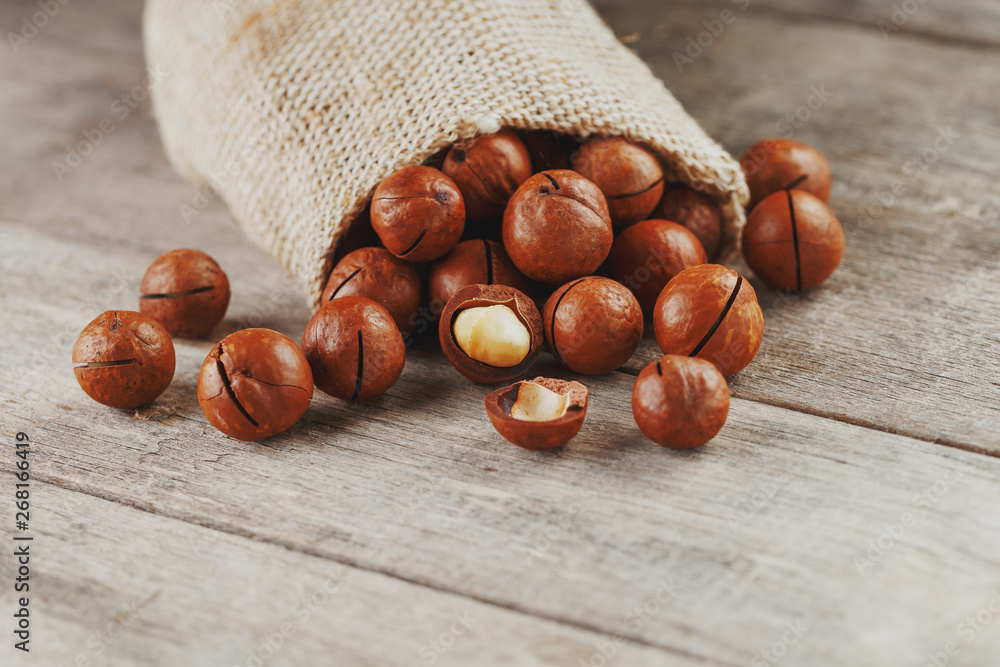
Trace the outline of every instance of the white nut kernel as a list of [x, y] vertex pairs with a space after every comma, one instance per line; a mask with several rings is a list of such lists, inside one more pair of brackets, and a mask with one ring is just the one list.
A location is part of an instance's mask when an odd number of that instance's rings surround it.
[[511, 416], [520, 420], [536, 422], [551, 421], [561, 418], [566, 414], [569, 404], [569, 396], [556, 393], [541, 385], [533, 382], [522, 382], [519, 388], [517, 398], [512, 405], [510, 412]]
[[516, 366], [528, 356], [531, 348], [531, 337], [529, 331], [510, 307], [501, 304], [475, 307], [462, 310], [456, 317], [453, 324], [454, 339], [459, 348], [472, 359], [491, 366], [506, 368]]

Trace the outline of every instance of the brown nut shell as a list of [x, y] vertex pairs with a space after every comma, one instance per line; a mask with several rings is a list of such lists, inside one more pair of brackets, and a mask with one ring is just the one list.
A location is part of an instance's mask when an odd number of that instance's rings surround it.
[[[533, 301], [522, 292], [510, 286], [495, 284], [491, 285], [472, 285], [464, 287], [454, 294], [445, 307], [439, 322], [439, 337], [443, 352], [458, 372], [477, 384], [496, 384], [509, 381], [527, 372], [538, 356], [544, 337], [541, 316]], [[519, 364], [509, 367], [500, 367], [488, 365], [470, 357], [460, 348], [455, 340], [453, 327], [455, 319], [463, 309], [488, 306], [505, 305], [513, 311], [530, 336], [530, 350]]]
[[298, 421], [309, 406], [313, 393], [312, 375], [303, 353], [292, 339], [271, 329], [251, 328], [232, 333], [216, 345], [206, 358], [199, 373], [198, 396], [200, 407], [210, 423], [225, 434], [242, 441], [256, 441], [285, 431]]
[[724, 377], [714, 365], [702, 359], [681, 356], [667, 355], [645, 367], [636, 379], [632, 395], [632, 408], [635, 421], [645, 436], [662, 446], [675, 449], [687, 449], [704, 445], [718, 434], [727, 419], [730, 402], [730, 393]]
[[845, 246], [845, 236], [841, 224], [823, 201], [804, 190], [789, 190], [774, 193], [760, 202], [749, 217], [743, 233], [742, 250], [747, 263], [756, 275], [769, 285], [779, 290], [798, 291], [811, 289], [823, 283], [833, 274], [843, 257]]
[[606, 198], [612, 221], [617, 226], [626, 226], [647, 218], [654, 210], [662, 197], [664, 188], [664, 176], [662, 168], [656, 156], [647, 149], [620, 138], [597, 138], [587, 142], [571, 157], [571, 168], [598, 186]]
[[[504, 438], [516, 445], [529, 450], [548, 450], [563, 446], [578, 433], [584, 421], [588, 403], [588, 389], [580, 382], [538, 377], [533, 380], [518, 382], [510, 386], [495, 390], [485, 397], [486, 411], [493, 426]], [[525, 384], [535, 384], [568, 399], [565, 414], [558, 418], [544, 421], [528, 421], [511, 415], [512, 408], [518, 401], [520, 393]]]
[[135, 408], [153, 401], [169, 386], [175, 371], [175, 351], [170, 335], [158, 321], [140, 313], [128, 311], [106, 311], [88, 324], [80, 334], [74, 346], [72, 360], [77, 365], [73, 372], [81, 387], [93, 400], [110, 407], [124, 409]]
[[546, 302], [543, 312], [544, 330], [549, 349], [557, 360], [572, 371], [587, 375], [601, 375], [609, 373], [624, 365], [636, 351], [643, 334], [643, 314], [639, 303], [629, 289], [614, 280], [601, 277], [586, 277], [568, 283], [557, 290]]
[[413, 262], [429, 261], [441, 257], [454, 247], [461, 238], [465, 225], [465, 206], [457, 185], [447, 175], [431, 167], [412, 166], [393, 173], [376, 188], [371, 204], [370, 215], [372, 226], [386, 248], [398, 257]]
[[720, 265], [706, 264], [685, 270], [669, 282], [658, 299], [654, 311], [654, 328], [657, 341], [664, 354], [698, 357], [713, 362], [725, 376], [735, 374], [751, 362], [759, 349], [763, 334], [763, 316], [754, 291], [750, 283], [734, 271]]
[[569, 135], [542, 130], [522, 131], [520, 135], [530, 154], [532, 168], [535, 173], [549, 170], [570, 168], [570, 156], [579, 147], [575, 138]]
[[149, 266], [140, 286], [139, 306], [142, 313], [159, 321], [174, 338], [201, 338], [208, 334], [224, 317], [230, 298], [230, 286], [226, 275], [216, 262], [206, 253], [191, 249], [175, 249], [161, 255]]
[[557, 285], [594, 273], [606, 258], [613, 242], [613, 233], [606, 200], [597, 186], [571, 170], [553, 170], [534, 175], [523, 183], [511, 199], [504, 215], [502, 231], [504, 247], [517, 268], [528, 277], [543, 283]]
[[630, 226], [620, 232], [616, 237], [606, 264], [609, 276], [632, 290], [644, 312], [651, 312], [662, 290], [672, 278], [685, 269], [707, 262], [706, 254], [696, 236], [688, 229], [677, 223], [665, 220], [646, 220]]
[[387, 391], [400, 378], [405, 362], [405, 346], [401, 335], [390, 314], [383, 306], [363, 297], [350, 296], [331, 300], [315, 313], [308, 324], [303, 335], [302, 348], [312, 370], [316, 386], [329, 395], [346, 400], [361, 401], [370, 399]]
[[428, 278], [428, 292], [432, 312], [439, 312], [458, 290], [469, 285], [478, 284], [499, 284], [506, 285], [527, 293], [531, 287], [530, 281], [517, 269], [500, 243], [484, 239], [471, 239], [460, 243], [447, 255], [436, 262], [430, 270]]
[[821, 153], [811, 146], [804, 143], [785, 138], [773, 138], [763, 140], [752, 146], [741, 156], [740, 163], [744, 171], [752, 198], [747, 210], [751, 210], [764, 199], [775, 192], [792, 188], [808, 191], [825, 203], [829, 198], [832, 182], [830, 166]]
[[369, 298], [387, 309], [400, 331], [405, 334], [412, 331], [421, 302], [421, 287], [419, 275], [411, 264], [396, 257], [384, 248], [369, 247], [358, 249], [346, 255], [332, 270], [321, 298], [321, 303], [348, 296], [359, 296]]
[[470, 221], [499, 218], [514, 192], [532, 173], [531, 159], [526, 146], [517, 134], [509, 130], [503, 130], [495, 134], [480, 136], [468, 143], [455, 146], [447, 153], [441, 170], [454, 180], [462, 194], [466, 208], [466, 215]]
[[708, 195], [681, 184], [675, 184], [666, 190], [652, 217], [658, 219], [668, 220], [680, 224], [692, 232], [702, 245], [708, 261], [715, 262], [721, 249], [723, 224], [721, 209], [717, 201]]

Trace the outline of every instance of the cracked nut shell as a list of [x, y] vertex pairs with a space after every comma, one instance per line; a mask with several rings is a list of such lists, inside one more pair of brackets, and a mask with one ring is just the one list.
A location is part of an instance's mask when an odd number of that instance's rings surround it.
[[269, 329], [251, 328], [232, 333], [216, 345], [206, 358], [200, 370], [197, 388], [200, 407], [211, 424], [226, 435], [242, 441], [256, 441], [286, 431], [299, 420], [309, 406], [313, 393], [312, 375], [302, 351], [288, 336]]
[[722, 235], [723, 225], [721, 209], [717, 201], [708, 195], [681, 184], [675, 184], [667, 189], [652, 217], [678, 223], [692, 232], [702, 245], [708, 261], [715, 261], [718, 257], [722, 244]]
[[469, 285], [480, 284], [503, 284], [527, 293], [530, 288], [530, 283], [526, 277], [518, 271], [501, 244], [492, 240], [480, 239], [472, 239], [460, 243], [446, 256], [434, 264], [429, 273], [428, 280], [429, 300], [432, 312], [439, 312], [458, 290]]
[[574, 372], [589, 375], [601, 375], [609, 373], [624, 365], [636, 351], [643, 334], [643, 314], [639, 303], [629, 289], [614, 280], [600, 277], [586, 277], [571, 282], [558, 289], [546, 302], [543, 313], [544, 330], [549, 349], [558, 361]]
[[303, 335], [302, 348], [312, 370], [316, 386], [329, 395], [346, 400], [359, 401], [367, 400], [386, 392], [400, 378], [405, 362], [405, 348], [402, 337], [390, 314], [383, 306], [363, 297], [351, 296], [331, 300], [312, 316]]
[[413, 262], [429, 261], [441, 257], [457, 244], [465, 228], [465, 205], [456, 183], [441, 171], [426, 166], [413, 166], [396, 171], [378, 185], [374, 193], [370, 210], [372, 226], [386, 248], [398, 257]]
[[665, 220], [646, 220], [630, 226], [619, 233], [615, 239], [606, 264], [608, 275], [630, 289], [635, 295], [643, 311], [651, 313], [662, 290], [672, 278], [685, 269], [703, 264], [707, 261], [706, 255], [699, 241], [691, 231], [677, 223]]
[[763, 316], [754, 291], [750, 283], [734, 271], [720, 265], [706, 264], [686, 269], [669, 282], [658, 299], [654, 311], [654, 326], [656, 339], [664, 354], [698, 357], [713, 362], [725, 376], [735, 374], [750, 363], [759, 349], [763, 334]]
[[208, 334], [224, 317], [230, 298], [230, 286], [226, 275], [213, 258], [201, 251], [190, 249], [175, 249], [161, 255], [148, 268], [141, 283], [139, 305], [142, 313], [159, 321], [172, 336], [180, 338], [201, 338]]
[[785, 138], [773, 138], [763, 140], [752, 146], [741, 156], [740, 161], [752, 196], [747, 210], [751, 210], [764, 199], [773, 193], [791, 188], [808, 191], [824, 202], [829, 199], [832, 182], [830, 167], [826, 159], [814, 148], [804, 143]]
[[789, 190], [773, 193], [757, 205], [749, 217], [743, 233], [742, 247], [743, 255], [752, 271], [770, 286], [780, 290], [799, 291], [811, 289], [825, 282], [834, 272], [842, 259], [845, 248], [845, 236], [840, 222], [823, 201], [804, 190]]
[[702, 359], [671, 355], [667, 355], [645, 367], [637, 377], [632, 394], [632, 408], [635, 421], [644, 435], [661, 446], [676, 449], [687, 449], [704, 445], [718, 434], [727, 419], [730, 402], [730, 393], [724, 377], [714, 365]]
[[169, 333], [157, 320], [137, 312], [125, 311], [106, 311], [88, 324], [80, 334], [74, 346], [72, 358], [75, 376], [82, 389], [94, 400], [109, 407], [124, 409], [136, 408], [155, 400], [169, 385], [175, 372], [175, 351]]
[[485, 403], [487, 414], [495, 429], [508, 441], [523, 448], [531, 450], [547, 450], [563, 446], [578, 433], [585, 419], [588, 401], [588, 389], [579, 382], [538, 377], [533, 380], [518, 382], [510, 386], [495, 390], [486, 396]]
[[465, 202], [467, 218], [472, 222], [500, 217], [514, 191], [533, 174], [531, 160], [526, 146], [517, 134], [509, 130], [503, 130], [495, 134], [480, 136], [470, 142], [454, 146], [450, 149], [443, 162], [442, 171], [453, 179], [461, 192]]
[[413, 330], [421, 302], [421, 289], [420, 278], [415, 268], [407, 262], [396, 257], [385, 248], [367, 247], [358, 249], [344, 256], [331, 272], [321, 298], [321, 303], [348, 296], [359, 296], [368, 298], [385, 307], [402, 333], [409, 333]]
[[[544, 337], [541, 316], [533, 301], [521, 291], [507, 285], [471, 285], [458, 290], [446, 305], [439, 322], [439, 337], [443, 352], [458, 372], [477, 384], [496, 384], [514, 379], [527, 371], [538, 356]], [[456, 319], [465, 310], [473, 308], [486, 308], [502, 304], [511, 310], [528, 334], [528, 352], [519, 363], [506, 367], [489, 365], [471, 357], [463, 351], [456, 339], [454, 328]]]
[[617, 226], [626, 226], [647, 218], [654, 210], [662, 197], [664, 188], [664, 176], [662, 168], [656, 156], [647, 149], [620, 138], [597, 138], [587, 142], [571, 157], [571, 168], [598, 186], [606, 198], [612, 221]]
[[529, 278], [548, 284], [557, 285], [594, 273], [606, 258], [613, 242], [613, 233], [606, 199], [597, 186], [575, 172], [567, 170], [553, 170], [534, 175], [523, 183], [511, 199], [504, 215], [502, 231], [504, 247], [517, 268]]

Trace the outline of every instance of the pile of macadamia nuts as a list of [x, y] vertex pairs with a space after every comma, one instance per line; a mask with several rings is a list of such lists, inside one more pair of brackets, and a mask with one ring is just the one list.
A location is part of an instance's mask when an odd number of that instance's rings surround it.
[[[485, 397], [486, 415], [503, 438], [530, 450], [552, 449], [565, 444], [582, 429], [589, 392], [580, 381], [525, 376], [544, 347], [567, 370], [585, 376], [608, 374], [626, 364], [639, 346], [648, 317], [663, 356], [640, 371], [632, 392], [632, 411], [639, 430], [656, 443], [676, 450], [700, 446], [715, 437], [727, 419], [730, 396], [725, 378], [745, 368], [757, 353], [763, 337], [763, 316], [752, 285], [740, 274], [716, 263], [722, 242], [722, 216], [717, 201], [680, 183], [666, 183], [661, 163], [650, 150], [621, 138], [602, 137], [580, 142], [562, 134], [505, 130], [454, 146], [426, 163], [392, 172], [374, 191], [370, 206], [342, 242], [317, 311], [308, 323], [300, 346], [285, 335], [268, 329], [245, 329], [215, 344], [199, 372], [198, 399], [207, 419], [224, 434], [251, 442], [288, 430], [306, 412], [315, 387], [336, 398], [362, 402], [386, 392], [402, 374], [408, 343], [426, 331], [437, 331], [442, 352], [460, 374], [477, 384], [504, 385]], [[98, 403], [131, 409], [152, 401], [168, 387], [175, 369], [172, 337], [203, 338], [221, 321], [229, 301], [229, 281], [214, 260], [197, 250], [173, 250], [154, 261], [141, 284], [140, 312], [108, 311], [86, 326], [74, 349], [75, 374], [82, 388]], [[808, 290], [826, 281], [844, 253], [844, 231], [825, 203], [830, 191], [830, 166], [808, 145], [777, 138], [752, 146], [741, 158], [753, 199], [742, 241], [746, 263], [768, 286], [787, 291]]]

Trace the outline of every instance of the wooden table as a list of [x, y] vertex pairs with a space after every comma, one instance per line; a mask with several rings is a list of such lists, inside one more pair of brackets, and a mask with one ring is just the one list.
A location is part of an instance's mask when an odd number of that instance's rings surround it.
[[[80, 392], [70, 368], [71, 345], [82, 326], [106, 308], [134, 309], [143, 269], [161, 251], [182, 245], [207, 250], [227, 269], [235, 292], [219, 336], [247, 325], [266, 325], [299, 337], [310, 313], [298, 289], [237, 231], [220, 201], [211, 201], [188, 222], [178, 211], [196, 196], [166, 163], [145, 96], [139, 3], [123, 0], [66, 3], [26, 43], [0, 45], [0, 416], [4, 555], [0, 562], [0, 662], [4, 665], [843, 665], [996, 665], [1000, 651], [1000, 374], [997, 367], [1000, 338], [1000, 6], [987, 0], [929, 2], [870, 0], [808, 3], [785, 0], [600, 2], [599, 9], [713, 136], [737, 154], [759, 138], [785, 133], [818, 146], [830, 159], [836, 179], [830, 204], [846, 227], [849, 251], [831, 282], [805, 296], [785, 297], [756, 284], [765, 311], [766, 334], [759, 358], [733, 380], [730, 421], [712, 445], [686, 454], [667, 451], [643, 439], [632, 421], [628, 398], [635, 373], [658, 354], [651, 339], [623, 371], [589, 381], [592, 400], [586, 428], [565, 450], [539, 454], [512, 448], [494, 433], [481, 406], [486, 388], [471, 386], [429, 349], [411, 352], [402, 380], [382, 399], [356, 406], [319, 395], [298, 427], [263, 443], [245, 444], [224, 437], [207, 424], [194, 397], [197, 371], [212, 342], [178, 342], [177, 376], [164, 397], [135, 413], [103, 409]], [[31, 534], [31, 655], [14, 650], [14, 535]], [[31, 438], [31, 523], [27, 534], [14, 529], [15, 432]], [[0, 33], [20, 32], [40, 6], [33, 0], [0, 5]], [[709, 44], [678, 69], [690, 39]], [[539, 372], [559, 373], [549, 358]]]

